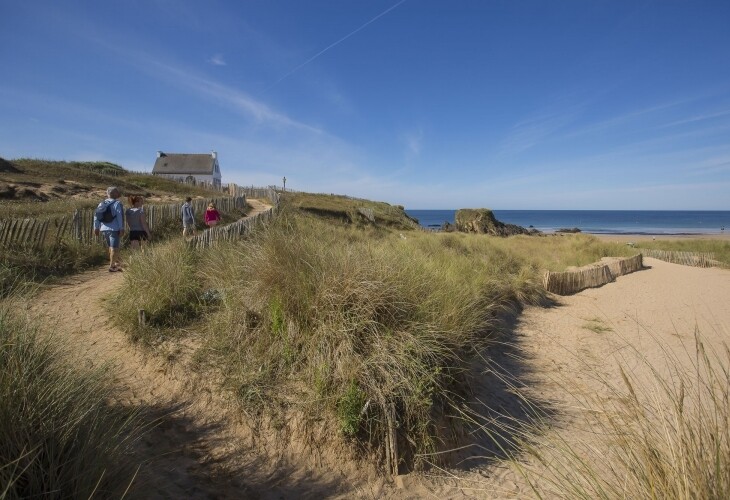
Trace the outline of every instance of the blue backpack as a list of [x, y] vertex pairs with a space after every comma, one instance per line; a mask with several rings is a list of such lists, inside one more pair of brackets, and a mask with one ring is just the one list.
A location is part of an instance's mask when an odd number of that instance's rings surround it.
[[110, 201], [106, 200], [101, 202], [95, 210], [95, 215], [98, 221], [105, 223], [110, 223], [115, 219], [116, 215], [113, 209], [114, 201]]

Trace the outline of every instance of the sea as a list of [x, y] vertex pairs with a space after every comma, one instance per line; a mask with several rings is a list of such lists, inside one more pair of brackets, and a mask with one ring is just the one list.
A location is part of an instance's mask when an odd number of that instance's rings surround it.
[[[662, 235], [724, 234], [730, 232], [730, 211], [653, 211], [643, 210], [639, 211], [629, 210], [493, 210], [495, 217], [501, 222], [514, 224], [528, 228], [535, 228], [543, 232], [550, 233], [563, 228], [567, 229], [578, 228], [581, 232], [595, 234]], [[417, 219], [423, 228], [438, 230], [444, 222], [454, 223], [456, 210], [405, 210], [409, 215]]]

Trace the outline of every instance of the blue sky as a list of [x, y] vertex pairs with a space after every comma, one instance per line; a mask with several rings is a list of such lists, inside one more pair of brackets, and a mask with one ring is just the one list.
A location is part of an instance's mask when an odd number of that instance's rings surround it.
[[288, 187], [306, 191], [344, 194], [401, 204], [410, 209], [480, 207], [510, 209], [730, 209], [730, 1], [646, 0], [595, 0], [404, 0], [266, 0], [224, 1], [152, 0], [104, 1], [0, 0], [0, 157], [32, 157], [63, 160], [107, 160], [134, 170], [150, 170], [157, 152], [218, 152], [225, 182], [278, 186], [285, 175]]

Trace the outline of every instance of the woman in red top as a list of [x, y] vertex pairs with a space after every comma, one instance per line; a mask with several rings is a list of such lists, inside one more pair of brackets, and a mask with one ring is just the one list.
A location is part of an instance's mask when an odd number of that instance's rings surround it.
[[221, 215], [217, 210], [215, 204], [213, 202], [209, 203], [209, 204], [204, 216], [204, 221], [207, 226], [212, 227], [216, 225], [221, 219]]

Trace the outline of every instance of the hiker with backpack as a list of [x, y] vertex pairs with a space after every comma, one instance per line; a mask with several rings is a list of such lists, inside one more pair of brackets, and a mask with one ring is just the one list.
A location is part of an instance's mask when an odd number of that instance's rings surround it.
[[94, 235], [102, 234], [105, 242], [109, 249], [110, 263], [109, 272], [121, 271], [121, 265], [119, 251], [122, 237], [124, 233], [124, 209], [122, 203], [119, 199], [121, 194], [117, 187], [109, 187], [107, 190], [107, 198], [99, 204], [94, 213]]

